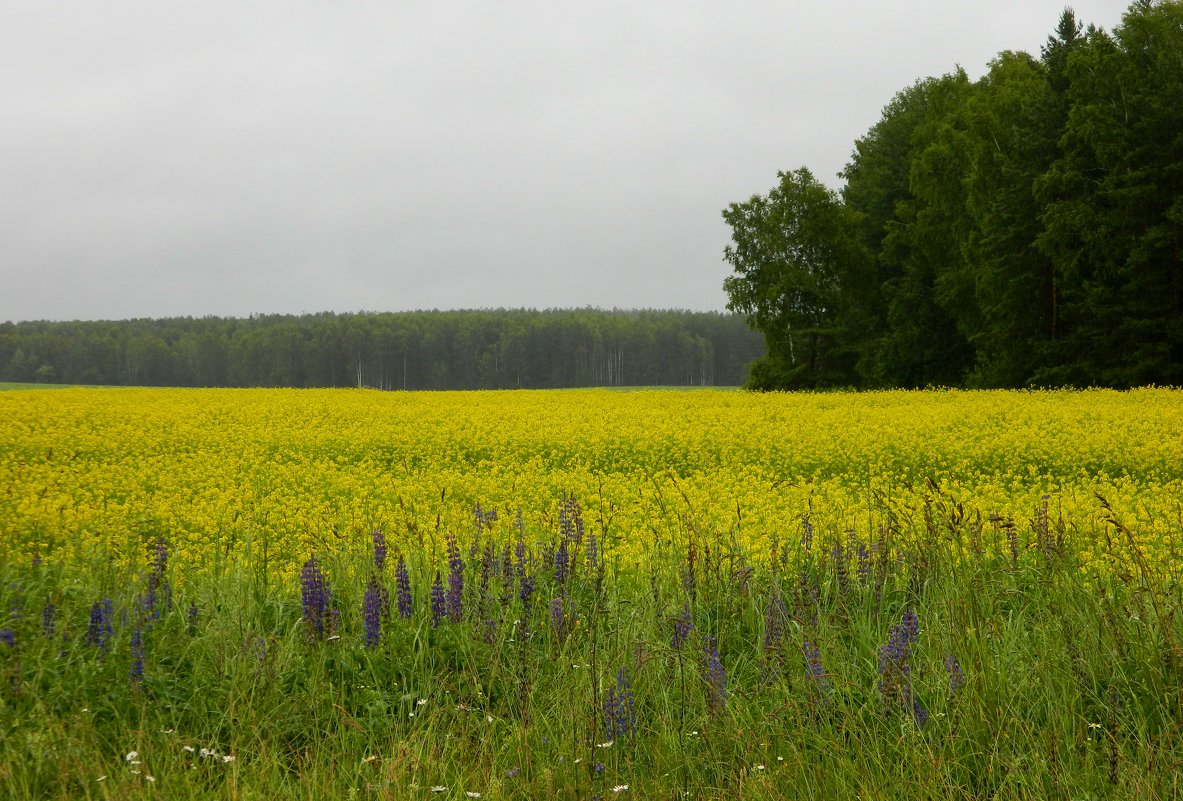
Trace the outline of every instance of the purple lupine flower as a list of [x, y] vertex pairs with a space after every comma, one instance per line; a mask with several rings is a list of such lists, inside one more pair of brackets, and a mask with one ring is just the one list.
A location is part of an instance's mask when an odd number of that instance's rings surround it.
[[143, 627], [141, 622], [138, 621], [133, 631], [131, 642], [131, 646], [132, 664], [130, 670], [130, 678], [134, 685], [141, 682], [144, 674], [144, 657], [145, 653]]
[[688, 638], [693, 625], [691, 612], [688, 604], [683, 607], [682, 612], [673, 621], [674, 629], [671, 641], [671, 647], [675, 650], [680, 650]]
[[332, 628], [331, 594], [327, 578], [321, 570], [318, 559], [314, 556], [308, 559], [301, 570], [301, 590], [304, 619], [310, 634], [316, 640], [324, 639], [327, 630]]
[[622, 666], [618, 671], [616, 687], [607, 689], [604, 704], [604, 715], [607, 740], [633, 736], [636, 731], [636, 716], [630, 676]]
[[810, 551], [813, 539], [813, 527], [808, 516], [802, 516], [801, 520], [802, 532], [800, 543], [804, 551]]
[[430, 595], [432, 619], [432, 627], [438, 627], [440, 620], [444, 617], [446, 610], [446, 598], [440, 573], [437, 569], [434, 581], [432, 585]]
[[518, 776], [520, 772], [520, 766], [516, 766], [506, 771], [506, 778], [510, 779], [514, 778]]
[[711, 637], [706, 640], [704, 656], [704, 666], [707, 688], [708, 707], [713, 714], [722, 711], [726, 701], [727, 693], [725, 672], [719, 654], [715, 638]]
[[379, 572], [383, 571], [387, 556], [387, 546], [384, 534], [380, 529], [376, 529], [372, 532], [373, 554], [373, 560], [376, 568]]
[[569, 563], [568, 540], [565, 536], [560, 541], [555, 551], [554, 556], [555, 579], [558, 590], [561, 594], [565, 591], [565, 587], [569, 571]]
[[603, 564], [602, 555], [596, 538], [594, 533], [589, 533], [586, 540], [586, 546], [585, 550], [586, 558], [586, 562], [589, 574], [593, 575], [602, 574], [603, 568]]
[[806, 675], [818, 688], [825, 692], [830, 691], [830, 685], [820, 658], [820, 652], [816, 644], [805, 640], [803, 648], [806, 665]]
[[563, 599], [561, 595], [552, 599], [550, 606], [550, 611], [552, 627], [556, 633], [558, 639], [561, 641], [565, 639], [567, 634], [567, 618], [565, 614]]
[[52, 600], [47, 598], [46, 602], [43, 608], [41, 618], [42, 630], [45, 638], [51, 640], [54, 638], [56, 629], [56, 608]]
[[784, 633], [784, 626], [788, 618], [788, 611], [782, 598], [778, 592], [774, 592], [769, 599], [765, 612], [765, 634], [763, 644], [763, 648], [766, 654], [774, 652], [780, 648]]
[[903, 613], [901, 620], [901, 626], [909, 644], [913, 643], [917, 640], [919, 632], [919, 622], [917, 613], [913, 610], [909, 609]]
[[372, 575], [370, 579], [364, 594], [362, 611], [364, 632], [364, 645], [370, 649], [376, 648], [380, 641], [383, 600], [383, 589], [378, 582], [377, 577]]
[[18, 594], [11, 599], [10, 604], [10, 617], [15, 623], [24, 619], [24, 614], [25, 600], [23, 595]]
[[87, 633], [86, 644], [91, 647], [98, 647], [103, 653], [107, 650], [113, 631], [113, 601], [108, 598], [92, 605]]
[[411, 619], [413, 612], [413, 605], [409, 577], [405, 560], [400, 554], [396, 570], [396, 583], [397, 603], [400, 619]]
[[156, 540], [152, 565], [148, 578], [146, 592], [141, 602], [142, 609], [148, 622], [158, 620], [161, 614], [161, 605], [166, 609], [171, 606], [171, 589], [166, 577], [167, 564], [169, 553], [167, 540], [161, 537]]
[[479, 534], [483, 531], [492, 527], [492, 524], [498, 520], [498, 514], [495, 508], [487, 511], [483, 510], [479, 502], [474, 505], [474, 515], [477, 533]]
[[451, 622], [459, 622], [462, 617], [462, 608], [464, 581], [463, 576], [464, 563], [454, 534], [450, 533], [446, 536], [449, 569], [448, 578], [448, 589], [446, 599], [446, 613]]
[[955, 696], [966, 685], [966, 677], [961, 667], [955, 657], [951, 654], [946, 657], [945, 663], [949, 679], [950, 695]]
[[[516, 573], [519, 578], [525, 575], [527, 571], [528, 554], [526, 546], [524, 541], [521, 537], [521, 533], [519, 531], [519, 538], [514, 546], [514, 565]], [[520, 511], [518, 517], [518, 524], [521, 525]]]
[[15, 633], [13, 629], [9, 628], [0, 629], [0, 642], [9, 647], [15, 647]]
[[887, 701], [901, 708], [909, 710], [920, 726], [927, 718], [927, 713], [915, 698], [913, 693], [910, 662], [911, 646], [917, 640], [919, 631], [919, 620], [914, 610], [908, 610], [901, 616], [901, 621], [890, 629], [888, 642], [879, 649], [879, 691]]
[[860, 539], [856, 539], [855, 545], [856, 561], [857, 566], [856, 573], [860, 582], [865, 582], [869, 579], [870, 575], [872, 559], [872, 550]]
[[514, 593], [516, 574], [511, 547], [507, 543], [502, 548], [499, 564], [501, 583], [501, 591], [500, 602], [502, 607], [507, 607]]
[[835, 541], [830, 555], [834, 568], [835, 579], [840, 592], [845, 593], [849, 588], [849, 577], [848, 556], [842, 544], [841, 539]]
[[568, 497], [561, 502], [559, 512], [559, 524], [561, 538], [572, 541], [576, 546], [582, 542], [582, 522], [580, 505], [573, 497]]
[[522, 622], [523, 638], [528, 638], [530, 630], [530, 621], [532, 614], [534, 591], [534, 581], [530, 576], [523, 573], [520, 578], [520, 582], [519, 596], [522, 607]]
[[188, 609], [187, 618], [187, 625], [189, 636], [195, 636], [197, 629], [199, 614], [199, 610], [195, 601], [191, 601]]
[[[493, 592], [491, 588], [491, 582], [499, 570], [499, 563], [498, 552], [493, 542], [489, 540], [481, 554], [477, 593], [477, 606], [474, 617], [485, 625], [487, 639], [488, 635], [488, 625], [493, 622], [487, 618], [486, 610], [493, 604]], [[493, 640], [487, 640], [490, 644]]]

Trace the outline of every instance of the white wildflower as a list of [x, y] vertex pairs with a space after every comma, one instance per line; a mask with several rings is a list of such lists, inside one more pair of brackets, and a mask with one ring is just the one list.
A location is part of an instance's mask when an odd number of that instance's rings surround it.
[[224, 763], [229, 763], [235, 761], [236, 757], [233, 755], [226, 755], [221, 757]]
[[629, 790], [629, 785], [617, 785], [612, 788], [612, 792], [617, 793]]
[[469, 798], [481, 798], [481, 793], [473, 791], [466, 791], [465, 795]]
[[434, 786], [430, 789], [432, 793], [439, 793], [446, 792], [448, 788], [445, 786]]
[[138, 752], [133, 750], [128, 753], [125, 758], [127, 762], [131, 763], [138, 759], [139, 755]]

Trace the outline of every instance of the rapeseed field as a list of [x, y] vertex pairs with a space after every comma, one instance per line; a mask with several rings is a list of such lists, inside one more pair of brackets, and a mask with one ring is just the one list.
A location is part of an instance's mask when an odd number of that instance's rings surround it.
[[904, 392], [764, 395], [722, 391], [579, 391], [456, 393], [382, 393], [369, 391], [81, 389], [0, 393], [0, 514], [3, 543], [13, 558], [75, 561], [99, 551], [127, 561], [144, 553], [128, 545], [168, 537], [177, 563], [207, 569], [256, 556], [266, 543], [273, 568], [290, 577], [310, 552], [358, 546], [377, 528], [397, 547], [445, 530], [468, 530], [473, 507], [499, 511], [503, 529], [520, 515], [527, 528], [551, 526], [559, 501], [574, 497], [585, 507], [611, 557], [635, 565], [659, 541], [693, 532], [704, 538], [723, 536], [759, 561], [798, 534], [803, 517], [827, 535], [852, 531], [871, 540], [880, 526], [924, 519], [950, 537], [982, 536], [994, 548], [1003, 522], [1027, 529], [1042, 506], [1063, 537], [1072, 537], [1101, 568], [1112, 556], [1106, 521], [1114, 515], [1131, 530], [1153, 564], [1167, 567], [1179, 557], [1183, 464], [1183, 395], [1172, 390], [1057, 392]]
[[812, 395], [670, 390], [453, 393], [84, 389], [0, 392], [0, 799], [479, 798], [895, 799], [1178, 798], [1183, 794], [1183, 393], [1160, 388], [1123, 392], [897, 392]]

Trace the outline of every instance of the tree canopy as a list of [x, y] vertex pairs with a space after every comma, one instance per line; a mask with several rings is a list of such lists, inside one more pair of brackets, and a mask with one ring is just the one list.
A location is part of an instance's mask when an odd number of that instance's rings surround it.
[[242, 319], [224, 318], [0, 323], [0, 380], [119, 385], [306, 387], [364, 386], [385, 389], [487, 389], [657, 385], [736, 386], [743, 382], [748, 364], [763, 352], [760, 339], [738, 315], [683, 311], [489, 310], [352, 314], [266, 315]]
[[1183, 385], [1183, 43], [1183, 0], [1137, 0], [1112, 33], [1082, 24], [1066, 9], [1039, 55], [1003, 51], [976, 82], [961, 69], [919, 81], [897, 93], [865, 136], [856, 141], [838, 193], [826, 189], [804, 168], [783, 174], [771, 194], [727, 207], [723, 215], [733, 234], [724, 256], [735, 272], [723, 282], [732, 304], [766, 340], [767, 353], [750, 375], [749, 386], [763, 389], [829, 385], [916, 387], [935, 385], [994, 387]]

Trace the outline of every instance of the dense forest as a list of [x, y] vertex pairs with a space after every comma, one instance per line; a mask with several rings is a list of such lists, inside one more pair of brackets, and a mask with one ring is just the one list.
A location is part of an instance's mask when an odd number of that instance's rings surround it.
[[972, 82], [962, 69], [906, 87], [884, 108], [880, 119], [855, 145], [840, 192], [829, 190], [804, 168], [782, 173], [774, 190], [723, 211], [733, 236], [724, 256], [735, 271], [725, 282], [732, 310], [744, 313], [766, 337], [767, 355], [754, 365], [750, 385], [757, 388], [978, 386], [982, 387], [1183, 385], [1183, 2], [1138, 0], [1112, 33], [1082, 25], [1068, 9], [1037, 57], [1021, 52], [1000, 52], [982, 78]]
[[194, 318], [92, 322], [25, 322], [0, 324], [0, 381], [149, 386], [314, 387], [362, 386], [384, 389], [481, 389], [659, 385], [736, 386], [745, 382], [748, 364], [763, 354], [763, 341], [738, 315], [679, 311], [612, 311], [584, 310], [510, 310], [254, 316], [248, 319]]

